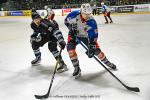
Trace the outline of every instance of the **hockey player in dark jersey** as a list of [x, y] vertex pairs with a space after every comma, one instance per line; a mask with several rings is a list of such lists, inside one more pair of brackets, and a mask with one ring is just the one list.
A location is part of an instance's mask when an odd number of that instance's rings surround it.
[[99, 59], [109, 67], [113, 69], [116, 69], [116, 65], [112, 63], [107, 59], [105, 55], [101, 50], [97, 41], [98, 35], [98, 33], [97, 24], [95, 20], [91, 15], [92, 12], [90, 4], [82, 4], [81, 6], [81, 10], [77, 11], [73, 11], [67, 15], [67, 17], [65, 19], [65, 25], [68, 27], [69, 31], [68, 37], [67, 50], [69, 54], [70, 58], [75, 69], [74, 68], [73, 76], [75, 76], [75, 78], [79, 78], [77, 77], [81, 76], [81, 71], [78, 58], [77, 55], [76, 50], [75, 50], [77, 45], [79, 41], [81, 41], [87, 45], [88, 49], [88, 51], [86, 53], [90, 59], [92, 57], [95, 55], [98, 56]]
[[[32, 20], [33, 20], [31, 24], [31, 28], [32, 28], [34, 32], [33, 33], [31, 36], [31, 42], [32, 48], [36, 58], [31, 62], [32, 65], [36, 65], [40, 63], [41, 61], [41, 56], [40, 47], [41, 47], [46, 43], [48, 42], [48, 48], [55, 58], [57, 60], [59, 57], [59, 52], [57, 48], [57, 42], [62, 50], [63, 49], [64, 49], [66, 45], [66, 42], [65, 42], [62, 34], [60, 30], [59, 29], [57, 22], [54, 20], [42, 19], [39, 14], [35, 13], [33, 13], [32, 16]], [[66, 65], [63, 60], [61, 56], [60, 58], [59, 63], [60, 66], [57, 69], [58, 72], [63, 72], [68, 70]]]
[[36, 14], [37, 12], [35, 8], [32, 8], [31, 11], [32, 14]]

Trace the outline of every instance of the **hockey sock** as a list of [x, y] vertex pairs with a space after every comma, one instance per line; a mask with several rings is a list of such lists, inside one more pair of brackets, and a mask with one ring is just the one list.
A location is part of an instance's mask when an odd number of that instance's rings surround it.
[[58, 60], [58, 57], [59, 59], [59, 64], [65, 63], [64, 62], [61, 56], [59, 57], [59, 51], [57, 49], [56, 51], [52, 51], [52, 53], [56, 60]]
[[34, 54], [35, 54], [36, 58], [40, 58], [41, 56], [41, 54], [40, 49], [36, 49], [38, 50], [33, 50]]
[[105, 57], [102, 61], [103, 63], [107, 65], [108, 61], [109, 62], [107, 58]]
[[106, 22], [108, 22], [108, 20], [106, 16], [105, 17]]
[[68, 52], [72, 63], [74, 67], [79, 67], [79, 61], [76, 53], [75, 50], [69, 50]]
[[112, 20], [110, 16], [107, 18], [109, 18], [112, 23]]

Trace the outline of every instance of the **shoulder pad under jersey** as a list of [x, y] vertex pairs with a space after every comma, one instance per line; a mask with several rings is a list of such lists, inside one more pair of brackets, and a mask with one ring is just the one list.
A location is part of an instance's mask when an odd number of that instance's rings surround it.
[[93, 41], [98, 38], [98, 33], [97, 24], [95, 20], [96, 19], [90, 19], [86, 22], [87, 26], [87, 30], [88, 36], [91, 42], [92, 41]]
[[92, 27], [92, 29], [97, 29], [97, 24], [94, 18], [92, 17], [86, 22], [88, 26]]
[[43, 19], [42, 18], [41, 23], [40, 25], [46, 28], [48, 28], [50, 25], [50, 21], [47, 19]]
[[65, 21], [67, 21], [73, 19], [79, 15], [80, 14], [80, 10], [76, 10], [74, 11], [73, 11], [66, 16]]

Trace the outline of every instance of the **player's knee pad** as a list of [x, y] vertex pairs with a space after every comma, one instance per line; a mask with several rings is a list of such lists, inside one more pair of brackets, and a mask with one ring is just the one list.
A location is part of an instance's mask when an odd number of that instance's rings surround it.
[[52, 53], [52, 51], [56, 51], [57, 49], [57, 43], [53, 42], [48, 42], [48, 48]]
[[77, 55], [75, 50], [76, 46], [76, 43], [68, 43], [67, 46], [67, 50], [71, 59], [71, 60], [76, 59], [77, 59]]

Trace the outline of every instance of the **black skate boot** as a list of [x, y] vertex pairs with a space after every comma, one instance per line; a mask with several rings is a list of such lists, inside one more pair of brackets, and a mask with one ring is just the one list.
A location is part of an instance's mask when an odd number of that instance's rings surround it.
[[31, 64], [34, 65], [39, 65], [41, 62], [41, 57], [36, 57], [32, 62], [31, 60]]
[[105, 24], [108, 24], [108, 20], [106, 16], [105, 15], [105, 20], [106, 20]]
[[107, 65], [107, 66], [114, 70], [117, 70], [116, 65], [110, 62], [109, 62], [105, 64]]
[[73, 74], [74, 77], [75, 75], [75, 79], [79, 78], [81, 75], [81, 71], [80, 67], [75, 67]]
[[58, 65], [61, 65], [57, 68], [57, 72], [61, 73], [67, 71], [68, 71], [67, 65], [63, 62]]
[[110, 23], [113, 23], [113, 21], [110, 21]]
[[108, 22], [105, 22], [105, 24], [108, 24]]

